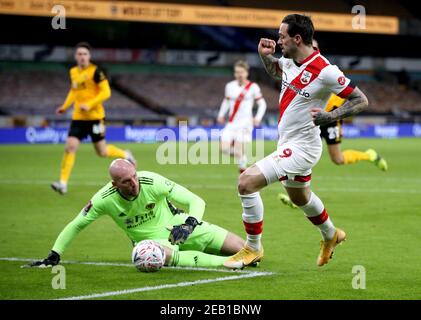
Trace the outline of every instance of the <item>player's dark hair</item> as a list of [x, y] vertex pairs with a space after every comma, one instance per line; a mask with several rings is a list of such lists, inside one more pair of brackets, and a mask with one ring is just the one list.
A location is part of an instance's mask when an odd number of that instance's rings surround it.
[[76, 46], [75, 48], [76, 50], [80, 48], [85, 48], [90, 51], [92, 50], [92, 49], [91, 45], [87, 42], [79, 42]]
[[283, 18], [282, 23], [288, 24], [287, 31], [290, 37], [294, 37], [296, 34], [300, 35], [305, 45], [312, 45], [312, 41], [314, 33], [314, 26], [310, 17], [305, 15], [295, 14], [290, 14]]

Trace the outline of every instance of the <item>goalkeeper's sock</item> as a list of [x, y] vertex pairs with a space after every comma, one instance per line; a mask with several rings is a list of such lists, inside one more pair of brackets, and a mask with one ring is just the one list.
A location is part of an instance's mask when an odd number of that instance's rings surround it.
[[243, 211], [242, 217], [245, 228], [247, 234], [247, 238], [246, 245], [251, 248], [257, 251], [261, 250], [261, 242], [263, 222], [263, 213], [264, 209], [262, 200], [258, 191], [254, 193], [245, 195], [239, 195], [242, 203]]
[[191, 267], [222, 267], [224, 262], [229, 258], [222, 256], [207, 254], [199, 251], [178, 251], [174, 250], [169, 264], [170, 266]]
[[346, 150], [342, 152], [344, 160], [344, 164], [352, 164], [361, 161], [370, 161], [370, 159], [369, 155], [365, 152], [354, 150]]
[[65, 152], [63, 156], [61, 164], [60, 179], [60, 183], [64, 185], [67, 185], [73, 166], [74, 166], [76, 154], [72, 152]]
[[123, 150], [113, 145], [109, 145], [109, 143], [106, 148], [106, 154], [108, 158], [126, 158], [126, 152]]
[[312, 192], [310, 198], [309, 202], [305, 205], [300, 207], [304, 212], [307, 218], [319, 229], [324, 240], [329, 240], [333, 238], [335, 234], [336, 229], [328, 215], [326, 210], [322, 202], [319, 197]]

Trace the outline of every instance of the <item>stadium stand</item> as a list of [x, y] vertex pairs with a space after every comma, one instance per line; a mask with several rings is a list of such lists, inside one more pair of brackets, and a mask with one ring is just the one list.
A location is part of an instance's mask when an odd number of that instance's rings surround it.
[[[159, 113], [153, 108], [162, 108], [177, 116], [198, 116], [202, 118], [214, 118], [220, 106], [224, 93], [225, 84], [233, 78], [228, 74], [217, 74], [207, 75], [187, 73], [131, 72], [133, 73], [113, 73], [109, 78], [117, 79], [120, 87], [130, 92], [134, 92], [145, 101], [149, 101], [150, 106], [140, 104], [123, 93], [126, 91], [113, 89], [112, 97], [105, 103], [107, 110], [107, 119], [111, 120], [127, 118], [134, 118], [138, 119], [159, 117]], [[69, 85], [67, 75], [64, 71], [46, 71], [10, 70], [0, 73], [0, 109], [3, 114], [12, 115], [34, 115], [54, 118], [54, 111], [63, 101], [68, 91]], [[407, 86], [399, 85], [395, 82], [382, 82], [378, 81], [372, 80], [357, 80], [356, 83], [368, 96], [370, 103], [369, 113], [376, 114], [384, 113], [395, 114], [401, 112], [421, 112], [421, 94]], [[258, 81], [268, 105], [268, 112], [277, 113], [279, 92], [276, 84]]]
[[[3, 114], [12, 115], [26, 115], [53, 116], [56, 108], [63, 103], [69, 88], [68, 76], [66, 72], [54, 71], [48, 71], [9, 70], [0, 73], [0, 83], [3, 83], [0, 87], [0, 108]], [[125, 117], [149, 117], [155, 115], [153, 112], [143, 108], [116, 90], [113, 90], [111, 98], [105, 103], [107, 110], [107, 118], [114, 119]]]
[[[159, 105], [168, 108], [177, 114], [189, 115], [198, 113], [204, 116], [208, 116], [215, 115], [216, 111], [219, 107], [223, 97], [225, 83], [233, 79], [229, 76], [196, 76], [189, 74], [174, 74], [170, 75], [148, 74], [122, 74], [120, 76], [123, 83], [129, 87], [136, 88], [140, 94], [155, 102]], [[370, 113], [389, 113], [396, 109], [412, 112], [421, 112], [421, 94], [413, 90], [391, 84], [374, 81], [357, 81], [357, 85], [361, 87], [367, 94], [370, 101]], [[263, 94], [268, 103], [269, 110], [276, 111], [278, 103], [279, 91], [275, 86], [271, 86], [265, 83], [259, 83]]]

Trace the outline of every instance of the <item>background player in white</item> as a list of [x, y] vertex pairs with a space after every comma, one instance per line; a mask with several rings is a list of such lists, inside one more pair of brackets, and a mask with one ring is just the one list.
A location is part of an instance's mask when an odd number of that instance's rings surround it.
[[[260, 87], [255, 83], [248, 80], [249, 70], [249, 66], [247, 62], [239, 60], [234, 66], [234, 80], [226, 84], [225, 89], [225, 96], [221, 105], [217, 120], [218, 124], [225, 124], [225, 116], [228, 112], [229, 117], [228, 122], [222, 132], [221, 137], [221, 151], [226, 154], [234, 156], [239, 167], [240, 174], [247, 168], [247, 154], [246, 150], [247, 144], [252, 141], [252, 135], [253, 127], [259, 127], [266, 110], [266, 103], [261, 93]], [[253, 107], [256, 101], [258, 108], [257, 112], [253, 119]]]
[[[321, 266], [327, 263], [331, 257], [336, 246], [345, 239], [345, 232], [334, 226], [322, 202], [310, 189], [311, 169], [318, 161], [322, 152], [319, 126], [359, 113], [368, 106], [368, 99], [358, 88], [354, 88], [350, 82], [336, 66], [330, 64], [312, 45], [314, 29], [311, 19], [305, 15], [294, 14], [284, 17], [280, 27], [278, 43], [284, 56], [279, 59], [274, 57], [276, 42], [270, 39], [261, 39], [258, 46], [258, 52], [267, 71], [274, 78], [283, 82], [279, 100], [280, 114], [278, 126], [279, 138], [277, 150], [247, 169], [239, 178], [238, 188], [243, 208], [243, 220], [247, 234], [246, 246], [230, 259], [225, 262], [226, 267], [239, 268], [261, 259], [264, 255], [261, 240], [263, 220], [263, 203], [258, 191], [267, 185], [280, 180], [292, 201], [303, 210], [308, 219], [320, 230], [322, 237], [320, 253], [317, 260], [317, 265]], [[347, 100], [342, 107], [330, 112], [322, 110], [332, 92]]]

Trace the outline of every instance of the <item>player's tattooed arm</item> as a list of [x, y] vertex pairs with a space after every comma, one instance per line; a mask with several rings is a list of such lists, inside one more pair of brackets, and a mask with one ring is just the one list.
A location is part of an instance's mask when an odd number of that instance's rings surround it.
[[341, 107], [334, 110], [330, 112], [327, 112], [319, 108], [315, 108], [311, 109], [311, 113], [313, 120], [316, 125], [325, 125], [341, 119], [343, 119], [357, 114], [365, 110], [368, 106], [368, 100], [364, 93], [360, 89], [356, 87], [353, 91], [349, 96], [347, 100]]
[[276, 80], [282, 80], [282, 73], [277, 65], [278, 65], [278, 59], [271, 55], [260, 55], [260, 57], [268, 74], [274, 78]]
[[276, 42], [271, 39], [261, 38], [258, 47], [258, 52], [261, 59], [265, 68], [269, 75], [271, 75], [274, 79], [278, 80], [282, 80], [282, 72], [280, 68], [278, 63], [278, 59], [273, 56], [275, 52], [276, 46]]

